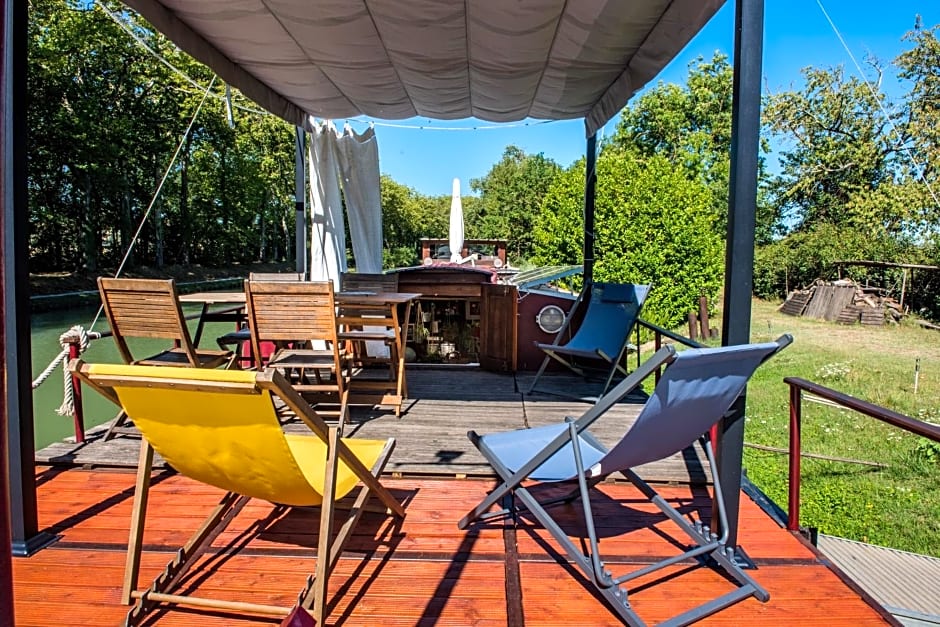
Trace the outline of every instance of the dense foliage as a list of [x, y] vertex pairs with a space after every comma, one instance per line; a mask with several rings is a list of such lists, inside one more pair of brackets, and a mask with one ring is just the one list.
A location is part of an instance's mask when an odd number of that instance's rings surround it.
[[[786, 236], [756, 252], [755, 292], [764, 297], [781, 297], [790, 289], [804, 287], [818, 278], [827, 278], [839, 269], [835, 261], [859, 259], [884, 262], [940, 265], [937, 237], [940, 230], [940, 179], [935, 165], [940, 154], [940, 43], [937, 38], [939, 27], [925, 28], [918, 19], [914, 29], [903, 38], [912, 46], [894, 61], [906, 93], [894, 102], [880, 90], [885, 69], [875, 60], [870, 63], [868, 78], [847, 77], [842, 68], [806, 68], [802, 88], [769, 95], [764, 106], [764, 129], [779, 146], [780, 170], [766, 181], [773, 203], [785, 218]], [[926, 315], [939, 317], [935, 273], [922, 273], [909, 299]], [[901, 271], [846, 267], [844, 273], [859, 279], [877, 278], [887, 288], [898, 287]]]
[[473, 221], [474, 237], [492, 239], [510, 239], [507, 252], [512, 260], [520, 261], [531, 257], [534, 250], [534, 238], [532, 227], [548, 189], [561, 170], [557, 163], [541, 155], [528, 155], [515, 146], [509, 146], [505, 150], [501, 160], [490, 169], [486, 176], [471, 181], [471, 188], [479, 194], [481, 200], [478, 213]]
[[[597, 163], [598, 181], [596, 208], [595, 248], [596, 252], [595, 279], [601, 281], [651, 283], [653, 288], [644, 310], [644, 319], [669, 327], [677, 326], [697, 305], [699, 296], [704, 295], [714, 301], [722, 284], [723, 240], [715, 227], [718, 217], [713, 207], [713, 196], [707, 184], [688, 176], [684, 168], [659, 155], [643, 156], [629, 150], [608, 149], [602, 153]], [[560, 176], [549, 192], [536, 226], [536, 260], [542, 263], [580, 263], [583, 237], [583, 163]]]
[[[34, 0], [30, 3], [28, 157], [32, 271], [71, 270], [91, 272], [118, 265], [136, 237], [129, 265], [206, 264], [285, 260], [294, 253], [293, 128], [233, 92], [228, 106], [225, 86], [121, 4], [98, 5], [81, 0]], [[769, 169], [761, 159], [756, 234], [755, 292], [771, 298], [841, 271], [835, 262], [853, 258], [940, 265], [940, 211], [937, 161], [940, 156], [940, 45], [937, 27], [926, 28], [918, 21], [904, 39], [909, 48], [893, 62], [906, 93], [894, 102], [879, 90], [884, 67], [871, 61], [868, 80], [847, 76], [842, 68], [806, 68], [803, 86], [767, 96], [764, 105], [764, 151], [773, 146], [780, 165]], [[732, 70], [724, 54], [692, 62], [685, 85], [659, 83], [625, 107], [614, 133], [603, 142], [599, 159], [597, 278], [657, 282], [653, 307], [661, 323], [680, 320], [701, 292], [714, 297], [720, 286], [722, 251], [712, 243], [725, 236], [730, 164]], [[542, 155], [507, 145], [501, 159], [470, 185], [476, 194], [463, 199], [466, 238], [506, 238], [512, 264], [581, 262], [584, 161], [565, 168]], [[382, 180], [385, 267], [417, 264], [420, 237], [447, 237], [450, 196], [424, 196], [386, 176]], [[914, 284], [914, 301], [937, 318], [940, 313], [933, 274]], [[896, 279], [900, 273], [849, 267], [842, 270], [854, 277]], [[663, 262], [674, 277], [666, 293]], [[155, 52], [148, 52], [127, 30]]]
[[[100, 266], [117, 267], [139, 229], [130, 265], [212, 264], [283, 259], [293, 252], [293, 129], [234, 93], [232, 121], [226, 113], [223, 84], [216, 81], [196, 116], [213, 76], [118, 4], [109, 5], [141, 40], [181, 71], [175, 73], [133, 40], [102, 8], [71, 0], [33, 0], [30, 4], [28, 86], [30, 96], [28, 162], [32, 270], [75, 270], [96, 272]], [[179, 145], [180, 151], [150, 212], [146, 211]], [[192, 119], [191, 131], [183, 136]]]

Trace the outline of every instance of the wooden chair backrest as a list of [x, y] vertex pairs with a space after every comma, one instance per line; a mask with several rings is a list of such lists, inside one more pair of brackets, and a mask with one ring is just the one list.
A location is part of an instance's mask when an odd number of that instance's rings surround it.
[[261, 343], [267, 341], [278, 343], [297, 341], [323, 340], [336, 345], [336, 317], [332, 282], [254, 281], [245, 281], [247, 313], [255, 355], [261, 355]]
[[379, 293], [380, 292], [398, 292], [398, 281], [399, 275], [396, 273], [387, 274], [377, 273], [343, 273], [341, 276], [341, 287], [343, 291], [367, 291]]
[[185, 351], [192, 366], [198, 368], [199, 362], [179, 301], [174, 279], [133, 279], [98, 277], [98, 284], [102, 304], [120, 353], [126, 364], [132, 364], [135, 360], [125, 339], [131, 337], [165, 339], [175, 342]]
[[302, 281], [306, 278], [303, 272], [265, 273], [267, 272], [251, 272], [249, 275], [249, 280], [254, 281]]
[[[373, 273], [342, 273], [341, 278], [342, 291], [353, 292], [358, 291], [379, 293], [384, 292], [399, 292], [398, 281], [399, 276], [396, 272], [391, 274]], [[347, 307], [342, 307], [341, 314], [346, 317], [364, 316], [375, 316], [384, 317], [388, 312], [384, 309], [375, 309], [358, 307], [354, 309]], [[349, 319], [345, 319], [340, 322], [347, 326], [355, 321]]]

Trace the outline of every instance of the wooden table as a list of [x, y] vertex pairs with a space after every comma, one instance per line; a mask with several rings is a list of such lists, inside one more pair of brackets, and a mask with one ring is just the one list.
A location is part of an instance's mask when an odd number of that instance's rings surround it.
[[[350, 404], [372, 403], [394, 407], [396, 416], [400, 416], [403, 400], [408, 397], [405, 370], [405, 341], [412, 302], [422, 295], [418, 293], [388, 292], [357, 292], [336, 292], [335, 301], [339, 308], [389, 312], [384, 322], [382, 318], [363, 319], [366, 324], [384, 324], [393, 331], [394, 348], [389, 378], [385, 380], [366, 379], [353, 377], [350, 386]], [[197, 345], [205, 323], [212, 321], [231, 321], [246, 302], [245, 292], [201, 292], [179, 295], [181, 303], [197, 303], [203, 306], [194, 341]], [[354, 330], [344, 330], [338, 335], [343, 339], [357, 340], [361, 338], [361, 332]], [[218, 305], [222, 309], [212, 309]]]

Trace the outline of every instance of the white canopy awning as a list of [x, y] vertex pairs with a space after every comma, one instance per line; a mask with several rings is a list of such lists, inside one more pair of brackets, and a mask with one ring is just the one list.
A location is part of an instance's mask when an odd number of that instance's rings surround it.
[[300, 127], [308, 115], [332, 120], [362, 115], [383, 119], [400, 119], [418, 116], [440, 119], [478, 118], [496, 123], [526, 119], [584, 119], [589, 136], [615, 115], [635, 92], [653, 78], [686, 44], [723, 4], [721, 0], [423, 0], [124, 0], [172, 40], [263, 107]]

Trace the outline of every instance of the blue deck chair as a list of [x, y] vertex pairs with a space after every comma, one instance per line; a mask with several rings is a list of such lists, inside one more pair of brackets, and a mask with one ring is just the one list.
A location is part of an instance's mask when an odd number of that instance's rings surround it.
[[[692, 557], [719, 565], [739, 585], [733, 591], [670, 619], [667, 624], [685, 625], [750, 596], [766, 602], [770, 595], [738, 565], [726, 550], [728, 524], [711, 444], [704, 434], [727, 413], [758, 366], [793, 340], [786, 334], [775, 342], [715, 348], [691, 349], [677, 353], [669, 346], [660, 350], [576, 420], [572, 418], [558, 424], [480, 436], [472, 431], [467, 434], [500, 477], [503, 482], [457, 524], [463, 530], [476, 521], [517, 514], [528, 510], [557, 541], [623, 621], [631, 625], [645, 625], [629, 604], [626, 582]], [[602, 563], [590, 499], [589, 489], [614, 472], [626, 477], [691, 539], [695, 548], [626, 574], [614, 577]], [[634, 472], [635, 467], [673, 455], [699, 440], [703, 446], [711, 467], [717, 510], [723, 535], [718, 537], [700, 522], [692, 523], [671, 506]], [[665, 371], [635, 422], [620, 441], [609, 451], [586, 429], [647, 376], [665, 364]], [[578, 499], [582, 502], [587, 541], [576, 544], [552, 517], [547, 508], [562, 503], [570, 503]], [[530, 482], [557, 482], [576, 480], [576, 487], [565, 496], [542, 502], [533, 497]], [[492, 512], [493, 506], [514, 498], [522, 503]]]
[[[606, 283], [593, 283], [582, 292], [552, 344], [535, 343], [546, 355], [528, 391], [532, 393], [552, 358], [585, 378], [587, 374], [583, 361], [588, 360], [601, 363], [606, 371], [606, 379], [600, 396], [606, 393], [618, 371], [626, 376], [627, 372], [622, 363], [624, 355], [628, 349], [630, 332], [634, 327], [643, 304], [650, 290], [650, 285]], [[585, 292], [589, 290], [590, 294], [584, 318], [576, 333], [563, 345], [561, 341], [576, 310], [584, 301]]]

